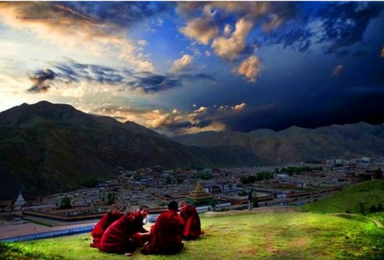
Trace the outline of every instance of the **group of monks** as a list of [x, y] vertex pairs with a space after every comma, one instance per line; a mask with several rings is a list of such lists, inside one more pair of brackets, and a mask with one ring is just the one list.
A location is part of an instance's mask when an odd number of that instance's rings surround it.
[[111, 206], [111, 211], [104, 215], [101, 219], [95, 226], [92, 232], [93, 241], [89, 246], [99, 248], [102, 252], [122, 254], [128, 256], [132, 256], [132, 254], [138, 247], [142, 247], [141, 254], [175, 254], [180, 252], [184, 246], [181, 240], [194, 240], [204, 233], [201, 229], [200, 219], [196, 209], [193, 205], [188, 205], [184, 200], [178, 204], [175, 200], [168, 204], [168, 211], [160, 214], [149, 232], [143, 227], [144, 221], [149, 212], [148, 206], [141, 206], [138, 211], [134, 211], [127, 209], [121, 217], [119, 206], [115, 204]]

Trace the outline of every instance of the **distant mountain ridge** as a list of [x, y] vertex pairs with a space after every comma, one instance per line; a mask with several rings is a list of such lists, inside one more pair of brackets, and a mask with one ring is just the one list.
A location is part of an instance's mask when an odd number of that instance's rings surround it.
[[346, 125], [336, 125], [314, 129], [307, 129], [294, 126], [282, 131], [277, 132], [267, 129], [256, 130], [248, 133], [232, 132], [202, 132], [197, 134], [177, 136], [170, 139], [185, 145], [201, 147], [212, 147], [219, 146], [224, 147], [239, 146], [259, 157], [274, 163], [292, 162], [296, 162], [308, 160], [320, 160], [332, 158], [344, 158], [366, 156], [384, 155], [384, 124], [378, 125], [372, 125], [362, 122], [361, 123]]
[[384, 155], [384, 125], [373, 126], [365, 123], [349, 125], [324, 127], [316, 129], [308, 129], [292, 127], [280, 132], [264, 129], [248, 133], [232, 132], [204, 132], [193, 135], [180, 136], [169, 139], [151, 130], [132, 122], [122, 123], [110, 117], [91, 115], [77, 110], [70, 105], [56, 104], [42, 101], [32, 105], [23, 104], [0, 113], [0, 199], [16, 199], [18, 192], [22, 191], [26, 199], [82, 187], [81, 184], [92, 179], [104, 178], [115, 174], [118, 166], [133, 170], [143, 167], [151, 167], [159, 165], [166, 169], [194, 166], [205, 167], [229, 167], [240, 166], [271, 165], [286, 162], [365, 156]]
[[121, 123], [110, 117], [91, 115], [77, 110], [70, 105], [54, 104], [44, 101], [31, 105], [23, 104], [0, 113], [0, 199], [16, 198], [19, 191], [22, 191], [25, 198], [35, 198], [36, 196], [50, 194], [80, 187], [80, 184], [90, 180], [106, 177], [116, 174], [116, 170], [118, 166], [133, 170], [143, 167], [152, 167], [158, 165], [167, 168], [188, 167], [192, 165], [203, 167], [253, 165], [263, 163], [261, 159], [239, 147], [223, 148], [218, 147], [208, 148], [189, 147], [176, 143], [153, 131], [132, 122]]

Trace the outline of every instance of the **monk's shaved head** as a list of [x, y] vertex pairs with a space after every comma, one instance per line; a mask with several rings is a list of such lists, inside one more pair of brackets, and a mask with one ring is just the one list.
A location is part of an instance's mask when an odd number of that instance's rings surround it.
[[178, 203], [175, 201], [171, 201], [168, 205], [168, 209], [171, 210], [177, 211], [178, 209]]

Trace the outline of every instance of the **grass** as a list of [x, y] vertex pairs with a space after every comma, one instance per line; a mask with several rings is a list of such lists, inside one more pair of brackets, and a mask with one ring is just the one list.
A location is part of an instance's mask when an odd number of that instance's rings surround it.
[[[137, 260], [150, 259], [220, 260], [222, 259], [299, 260], [384, 260], [384, 229], [375, 225], [371, 218], [384, 223], [384, 212], [369, 212], [373, 204], [376, 208], [379, 204], [384, 205], [384, 180], [361, 183], [346, 188], [332, 197], [316, 202], [308, 204], [303, 207], [307, 212], [290, 211], [286, 212], [271, 212], [267, 210], [253, 212], [243, 211], [238, 214], [232, 215], [225, 214], [210, 218], [208, 214], [201, 216], [202, 226], [205, 231], [204, 235], [196, 241], [187, 241], [181, 254], [170, 256], [145, 256], [140, 254], [138, 249], [133, 256]], [[65, 260], [104, 260], [127, 259], [121, 255], [103, 253], [94, 248], [88, 247], [91, 240], [90, 233], [65, 237], [6, 244], [0, 244], [0, 259], [5, 260], [19, 259], [24, 260], [40, 259]], [[355, 214], [325, 214], [323, 213], [347, 213]]]
[[[133, 254], [133, 259], [177, 259], [194, 260], [249, 259], [288, 260], [301, 259], [306, 260], [317, 259], [380, 260], [384, 259], [384, 249], [381, 244], [384, 239], [384, 229], [376, 227], [372, 222], [360, 221], [356, 219], [349, 219], [327, 214], [303, 212], [295, 212], [251, 214], [246, 210], [239, 214], [210, 217], [202, 215], [201, 220], [205, 234], [196, 241], [185, 241], [185, 248], [181, 254], [172, 256], [143, 256], [138, 250]], [[91, 240], [90, 233], [66, 237], [29, 241], [4, 245], [0, 245], [0, 259], [76, 259], [88, 260], [127, 259], [123, 256], [103, 253], [94, 248], [88, 247]], [[9, 247], [13, 250], [19, 251], [22, 257], [29, 256], [31, 258], [4, 258], [4, 247]], [[34, 258], [35, 253], [38, 257]]]
[[302, 207], [312, 212], [333, 213], [345, 212], [354, 213], [359, 213], [370, 214], [370, 208], [373, 206], [377, 207], [380, 203], [384, 208], [384, 180], [374, 180], [376, 181], [371, 181], [359, 183], [345, 188], [333, 196], [313, 203], [307, 204]]

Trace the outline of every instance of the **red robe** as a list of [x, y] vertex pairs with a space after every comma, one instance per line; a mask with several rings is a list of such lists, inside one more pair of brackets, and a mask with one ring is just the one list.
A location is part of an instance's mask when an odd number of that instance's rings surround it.
[[91, 247], [98, 247], [102, 236], [107, 228], [114, 222], [119, 219], [121, 215], [116, 215], [110, 213], [110, 212], [106, 214], [105, 214], [95, 226], [91, 234], [91, 235], [93, 238], [93, 242], [91, 245]]
[[183, 246], [182, 239], [182, 233], [184, 226], [183, 220], [177, 212], [170, 209], [168, 212], [161, 213], [157, 219], [155, 223], [151, 228], [148, 245], [141, 251], [144, 254], [173, 254], [178, 253], [182, 250]]
[[100, 241], [99, 245], [99, 249], [104, 252], [113, 253], [119, 253], [121, 254], [134, 251], [135, 247], [130, 239], [133, 234], [135, 233], [134, 224], [130, 216], [123, 216], [118, 220], [111, 225], [104, 233]]
[[149, 235], [148, 230], [144, 229], [143, 225], [144, 225], [143, 221], [144, 219], [139, 210], [134, 213], [135, 218], [133, 222], [133, 228], [135, 233], [131, 237], [132, 242], [136, 244], [136, 247], [141, 246], [142, 246], [148, 241]]
[[143, 217], [140, 213], [140, 211], [136, 211], [134, 214], [135, 217], [134, 224], [136, 232], [145, 233], [149, 232], [143, 227], [144, 223], [143, 222], [144, 218]]
[[195, 207], [191, 205], [188, 205], [185, 209], [180, 212], [180, 215], [184, 221], [185, 224], [183, 232], [183, 239], [188, 240], [193, 240], [197, 239], [199, 235], [203, 233], [201, 229], [201, 224], [199, 216], [197, 211]]

